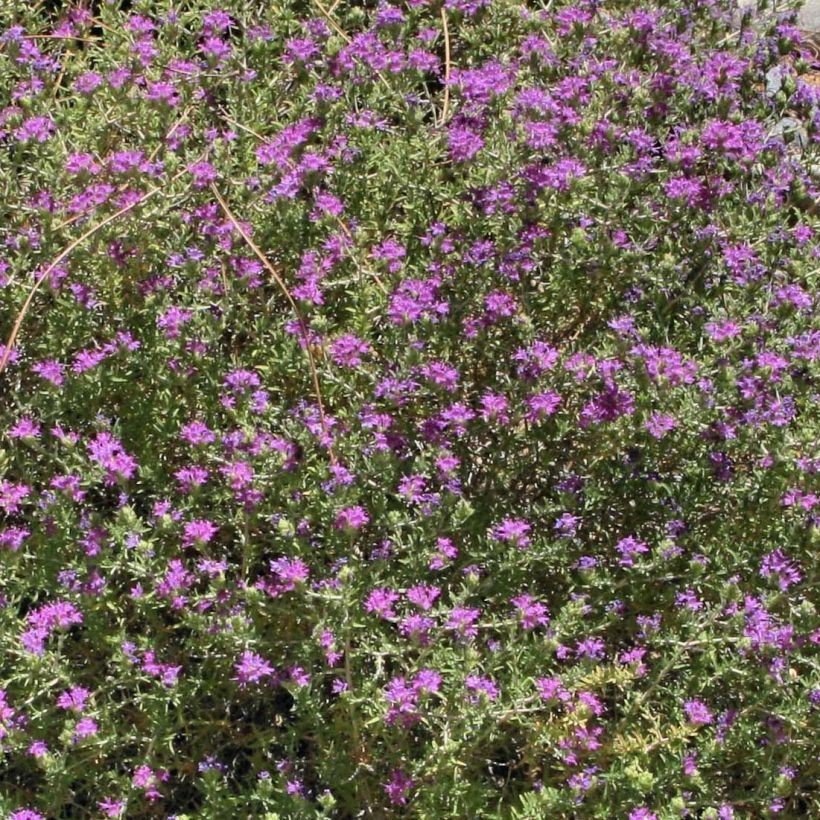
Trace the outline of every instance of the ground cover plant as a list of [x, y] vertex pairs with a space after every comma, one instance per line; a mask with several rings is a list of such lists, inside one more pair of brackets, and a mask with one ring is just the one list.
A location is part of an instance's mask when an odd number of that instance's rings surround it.
[[688, 818], [819, 817], [817, 546], [820, 535], [820, 458], [817, 191], [818, 91], [791, 4], [741, 14], [728, 0], [396, 0], [390, 3], [319, 0], [158, 0], [80, 3], [8, 0], [0, 5], [0, 805], [4, 818]]

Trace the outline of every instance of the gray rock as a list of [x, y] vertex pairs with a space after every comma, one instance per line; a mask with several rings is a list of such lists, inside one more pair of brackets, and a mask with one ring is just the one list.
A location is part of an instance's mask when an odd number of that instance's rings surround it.
[[[798, 23], [799, 27], [808, 31], [816, 31], [820, 32], [820, 0], [805, 0], [804, 4], [799, 14]], [[756, 0], [739, 0], [739, 8], [756, 7]], [[779, 5], [785, 8], [785, 3], [781, 0], [779, 3], [775, 0], [776, 6]], [[771, 8], [771, 0], [769, 0], [770, 3], [769, 8]]]

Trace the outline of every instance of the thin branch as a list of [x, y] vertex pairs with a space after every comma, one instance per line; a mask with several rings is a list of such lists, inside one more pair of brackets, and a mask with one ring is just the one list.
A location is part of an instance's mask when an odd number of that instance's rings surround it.
[[450, 42], [446, 11], [443, 5], [441, 11], [441, 15], [445, 48], [445, 66], [444, 89], [444, 96], [440, 124], [444, 123], [447, 117], [449, 102], [449, 83], [451, 71], [451, 61]]
[[[263, 265], [268, 271], [284, 294], [298, 321], [303, 339], [311, 372], [314, 391], [318, 406], [320, 421], [323, 433], [327, 436], [328, 430], [325, 417], [324, 406], [315, 359], [311, 347], [310, 335], [303, 315], [280, 274], [247, 232], [228, 206], [215, 184], [211, 183], [210, 187], [220, 206], [230, 222]], [[335, 463], [335, 456], [332, 446], [329, 442], [329, 450], [331, 461]]]
[[337, 32], [347, 43], [351, 43], [351, 39], [347, 33], [336, 23], [332, 16], [332, 10], [339, 4], [335, 2], [331, 10], [324, 7], [320, 0], [314, 0], [314, 1], [323, 15]]
[[85, 37], [77, 35], [36, 34], [30, 35], [23, 35], [21, 39], [28, 40], [35, 40], [39, 39], [54, 40], [74, 40], [84, 42], [97, 42], [102, 38], [96, 37]]

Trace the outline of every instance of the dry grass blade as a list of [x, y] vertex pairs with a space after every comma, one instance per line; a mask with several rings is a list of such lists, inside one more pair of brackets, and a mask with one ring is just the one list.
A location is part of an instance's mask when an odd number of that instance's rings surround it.
[[444, 96], [440, 124], [444, 123], [447, 117], [449, 102], [449, 83], [451, 71], [451, 57], [449, 31], [448, 27], [446, 11], [443, 6], [441, 9], [441, 17], [443, 30], [445, 49], [445, 66], [444, 89]]
[[[301, 311], [280, 274], [247, 232], [233, 213], [215, 185], [211, 183], [211, 189], [221, 208], [230, 222], [262, 264], [271, 275], [285, 296], [298, 321], [309, 363], [315, 396], [317, 401], [322, 431], [327, 435], [328, 431], [324, 409], [324, 404], [316, 365], [312, 350], [307, 325]], [[332, 445], [329, 449], [331, 461], [336, 462]]]

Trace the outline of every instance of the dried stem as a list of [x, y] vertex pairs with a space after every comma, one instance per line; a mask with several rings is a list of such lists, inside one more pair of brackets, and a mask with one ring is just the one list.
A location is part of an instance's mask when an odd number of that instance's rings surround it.
[[332, 12], [339, 3], [334, 3], [330, 11], [324, 7], [320, 0], [314, 0], [323, 15], [337, 32], [346, 42], [350, 43], [351, 39], [347, 33], [336, 23], [332, 16]]
[[442, 5], [441, 12], [441, 17], [443, 30], [445, 49], [445, 66], [444, 89], [444, 96], [440, 124], [444, 123], [447, 117], [449, 102], [449, 82], [451, 71], [451, 57], [449, 31], [448, 27], [446, 11]]
[[102, 38], [94, 37], [85, 37], [77, 35], [36, 34], [30, 35], [23, 35], [21, 39], [28, 40], [36, 40], [41, 39], [50, 40], [72, 40], [84, 42], [97, 42]]

